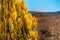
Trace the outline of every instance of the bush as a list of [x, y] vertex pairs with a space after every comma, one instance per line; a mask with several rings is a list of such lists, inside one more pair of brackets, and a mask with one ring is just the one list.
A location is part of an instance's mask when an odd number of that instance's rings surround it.
[[22, 0], [0, 0], [0, 40], [37, 40], [38, 34], [36, 30], [37, 23], [37, 19], [34, 17], [32, 17], [31, 13], [28, 13], [28, 10], [24, 1], [25, 0], [20, 1]]

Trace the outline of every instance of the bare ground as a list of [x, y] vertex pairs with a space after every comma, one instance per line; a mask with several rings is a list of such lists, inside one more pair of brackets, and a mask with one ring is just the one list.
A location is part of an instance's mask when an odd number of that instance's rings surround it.
[[60, 40], [60, 14], [56, 14], [50, 13], [52, 14], [42, 13], [31, 13], [34, 15], [32, 16], [36, 16], [38, 23], [37, 28], [38, 34], [39, 36], [38, 35], [38, 40]]

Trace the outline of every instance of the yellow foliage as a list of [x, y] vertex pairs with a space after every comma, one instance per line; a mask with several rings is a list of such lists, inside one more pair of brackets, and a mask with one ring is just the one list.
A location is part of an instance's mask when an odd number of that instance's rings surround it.
[[23, 22], [21, 18], [18, 18], [17, 22], [18, 26], [22, 27], [23, 26]]
[[31, 39], [26, 39], [29, 40], [33, 40]]
[[34, 28], [36, 28], [37, 24], [37, 20], [34, 16], [32, 20], [33, 21], [32, 26]]
[[25, 24], [28, 29], [33, 29], [31, 28], [32, 24], [32, 20], [27, 16], [29, 15], [25, 15], [24, 18]]
[[[2, 0], [4, 1], [1, 0], [0, 3], [0, 36], [1, 40], [37, 40], [38, 34], [38, 33], [35, 29], [37, 25], [37, 19], [34, 17], [33, 17], [31, 13], [28, 13], [28, 8], [27, 10], [26, 3], [25, 4], [24, 0]], [[2, 2], [3, 2], [3, 3], [2, 4]]]
[[17, 14], [18, 13], [15, 12], [11, 13], [11, 18], [14, 20], [16, 20], [17, 16]]

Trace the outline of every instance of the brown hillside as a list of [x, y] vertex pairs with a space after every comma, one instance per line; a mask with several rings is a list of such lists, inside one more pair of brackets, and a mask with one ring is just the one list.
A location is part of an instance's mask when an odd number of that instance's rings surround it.
[[38, 25], [37, 30], [39, 35], [38, 39], [41, 40], [60, 40], [60, 14], [56, 14], [52, 13], [51, 14], [46, 12], [47, 13], [41, 12], [31, 12], [34, 17], [35, 15], [38, 20]]

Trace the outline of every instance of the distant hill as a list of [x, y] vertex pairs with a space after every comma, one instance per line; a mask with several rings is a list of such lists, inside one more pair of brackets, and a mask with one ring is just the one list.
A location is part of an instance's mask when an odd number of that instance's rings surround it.
[[33, 11], [29, 11], [29, 13], [30, 13], [34, 16], [38, 17], [42, 17], [43, 15], [43, 17], [48, 16], [55, 16], [59, 15], [60, 17], [60, 11], [54, 12], [39, 12]]
[[33, 11], [29, 11], [29, 13], [35, 13], [33, 14], [37, 13], [41, 13], [50, 14], [60, 14], [60, 11], [54, 12], [39, 12]]

